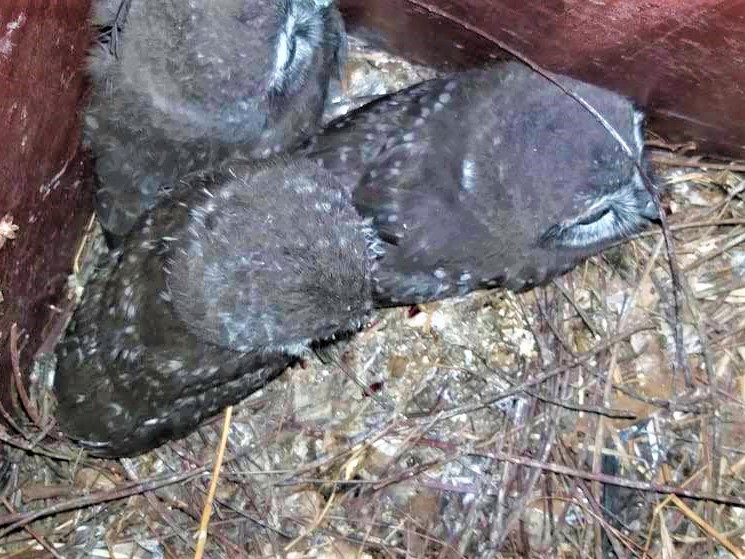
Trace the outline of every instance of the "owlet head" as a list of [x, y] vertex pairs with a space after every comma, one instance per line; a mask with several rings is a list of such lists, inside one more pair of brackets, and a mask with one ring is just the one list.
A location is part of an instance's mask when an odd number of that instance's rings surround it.
[[339, 48], [344, 41], [343, 25], [333, 3], [309, 0], [172, 0], [163, 2], [131, 0], [120, 53], [120, 69], [125, 79], [153, 107], [162, 113], [158, 125], [167, 129], [188, 121], [198, 137], [207, 133], [225, 141], [247, 141], [267, 125], [268, 114], [275, 119], [284, 112], [294, 96], [312, 89], [313, 94], [324, 96], [332, 57], [328, 53]]
[[253, 167], [236, 166], [219, 181], [204, 188], [191, 208], [188, 229], [168, 260], [169, 284], [175, 311], [197, 334], [216, 344], [241, 351], [261, 349], [280, 349], [290, 353], [302, 352], [310, 342], [329, 338], [335, 334], [359, 328], [371, 309], [371, 279], [374, 238], [330, 174], [309, 162], [275, 163]]

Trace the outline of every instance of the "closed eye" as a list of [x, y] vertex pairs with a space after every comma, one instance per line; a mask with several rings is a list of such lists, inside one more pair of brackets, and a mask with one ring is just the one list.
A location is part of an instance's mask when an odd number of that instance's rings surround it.
[[578, 249], [617, 239], [624, 235], [626, 227], [612, 206], [604, 206], [599, 208], [594, 208], [589, 212], [569, 222], [555, 225], [545, 232], [541, 238], [540, 244], [546, 246], [572, 248]]
[[650, 196], [644, 188], [639, 186], [635, 178], [631, 183], [595, 199], [591, 205], [573, 217], [562, 221], [552, 226], [539, 237], [538, 245], [547, 248], [586, 249], [596, 250], [611, 243], [631, 236], [639, 231], [655, 219], [656, 213]]
[[272, 90], [277, 94], [283, 94], [295, 84], [296, 85], [302, 82], [303, 65], [310, 61], [317, 41], [314, 41], [313, 26], [314, 21], [299, 21], [294, 14], [290, 13], [287, 17], [283, 28], [278, 37], [276, 49], [274, 68], [271, 83]]
[[289, 69], [292, 65], [295, 59], [297, 48], [297, 41], [299, 40], [297, 35], [290, 38], [289, 43], [289, 50], [288, 59], [284, 69]]
[[616, 213], [609, 207], [604, 210], [582, 219], [575, 224], [565, 230], [561, 236], [561, 243], [565, 246], [578, 248], [592, 245], [615, 238], [619, 233], [619, 224]]
[[586, 216], [581, 217], [576, 221], [576, 225], [589, 226], [601, 220], [613, 211], [610, 207], [604, 207]]

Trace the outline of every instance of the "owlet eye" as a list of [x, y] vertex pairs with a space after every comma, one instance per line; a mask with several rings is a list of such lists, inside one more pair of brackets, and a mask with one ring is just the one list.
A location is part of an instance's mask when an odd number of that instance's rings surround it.
[[554, 247], [577, 248], [582, 248], [615, 238], [619, 235], [619, 225], [616, 213], [611, 205], [596, 207], [572, 220], [553, 226], [541, 236], [540, 244]]
[[612, 212], [612, 209], [609, 207], [603, 207], [587, 215], [579, 217], [576, 221], [576, 225], [581, 226], [588, 226], [603, 219], [608, 213]]
[[271, 85], [272, 89], [279, 93], [283, 93], [301, 81], [301, 75], [302, 65], [311, 59], [313, 47], [310, 43], [307, 32], [302, 25], [297, 25], [293, 16], [289, 16], [280, 35], [277, 42], [275, 62]]
[[277, 47], [275, 69], [275, 71], [283, 72], [287, 72], [294, 62], [297, 48], [297, 38], [295, 28], [286, 28], [280, 35]]

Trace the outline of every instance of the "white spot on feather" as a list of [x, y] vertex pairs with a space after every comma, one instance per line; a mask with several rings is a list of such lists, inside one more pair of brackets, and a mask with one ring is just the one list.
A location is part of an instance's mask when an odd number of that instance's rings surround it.
[[475, 178], [476, 180], [475, 164], [473, 160], [469, 159], [464, 159], [462, 165], [462, 170], [461, 185], [463, 189], [468, 192], [474, 191], [476, 187]]

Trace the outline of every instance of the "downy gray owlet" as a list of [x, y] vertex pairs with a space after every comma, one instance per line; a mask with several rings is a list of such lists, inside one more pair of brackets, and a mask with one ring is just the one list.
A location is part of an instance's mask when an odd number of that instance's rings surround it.
[[[374, 297], [379, 305], [412, 304], [466, 293], [474, 289], [501, 286], [520, 291], [541, 284], [575, 266], [579, 261], [640, 230], [658, 215], [636, 166], [606, 129], [584, 107], [543, 76], [519, 63], [503, 63], [487, 69], [467, 71], [428, 81], [374, 101], [333, 122], [303, 147], [301, 153], [335, 173], [363, 217], [372, 218], [385, 247], [374, 278]], [[643, 156], [642, 115], [625, 97], [566, 77], [555, 77], [598, 110], [633, 150], [636, 162], [647, 168]]]
[[202, 421], [264, 386], [314, 342], [358, 329], [371, 309], [371, 270], [377, 239], [353, 208], [334, 177], [311, 162], [281, 162], [237, 164], [189, 176], [146, 215], [117, 251], [104, 255], [57, 350], [58, 362], [54, 389], [58, 401], [57, 418], [63, 431], [99, 456], [135, 455], [190, 432]]
[[323, 109], [330, 77], [341, 68], [347, 44], [343, 23], [332, 0], [94, 0], [94, 23], [108, 30], [91, 56], [92, 97], [85, 119], [86, 137], [94, 155], [96, 176], [96, 209], [101, 223], [113, 244], [129, 231], [139, 216], [154, 204], [159, 188], [187, 173], [207, 167], [236, 153], [255, 159], [289, 151], [316, 130]]

